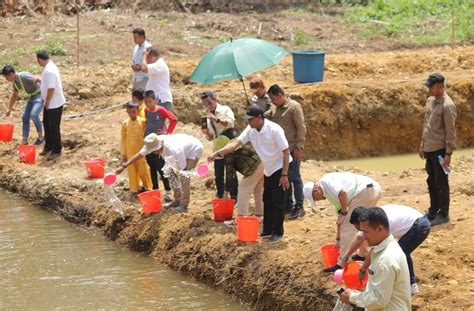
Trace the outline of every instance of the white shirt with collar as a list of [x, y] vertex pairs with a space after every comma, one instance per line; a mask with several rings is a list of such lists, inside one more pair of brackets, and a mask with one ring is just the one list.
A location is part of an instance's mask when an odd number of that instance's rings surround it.
[[[145, 50], [153, 46], [146, 40], [140, 45], [136, 45], [134, 48], [132, 56], [132, 64], [141, 66], [142, 64], [143, 59], [144, 55], [143, 55]], [[144, 78], [148, 78], [148, 74], [141, 71], [137, 71], [139, 72], [134, 72], [132, 79], [132, 81], [138, 82], [143, 80]]]
[[147, 65], [148, 71], [148, 80], [146, 86], [146, 90], [153, 90], [156, 96], [163, 102], [172, 102], [172, 94], [170, 86], [170, 74], [169, 69], [164, 59], [160, 57], [156, 62]]
[[231, 128], [234, 128], [235, 117], [233, 112], [230, 107], [217, 103], [217, 105], [214, 114], [218, 120], [228, 122], [225, 126], [220, 122], [218, 123], [207, 118], [207, 127], [212, 136], [215, 138], [221, 134], [224, 131]]
[[349, 299], [351, 303], [370, 311], [380, 310], [389, 311], [407, 311], [411, 310], [411, 293], [409, 272], [405, 254], [391, 233], [385, 240], [373, 248], [371, 258], [371, 265], [369, 269], [369, 277], [366, 289], [363, 293], [356, 291], [351, 293]]
[[64, 105], [66, 101], [64, 96], [61, 79], [59, 71], [57, 67], [52, 60], [49, 60], [42, 72], [41, 79], [41, 95], [44, 101], [46, 101], [47, 94], [49, 89], [54, 89], [54, 92], [47, 109], [55, 109], [60, 107]]
[[[269, 177], [278, 170], [283, 168], [283, 151], [289, 148], [283, 129], [277, 124], [269, 120], [265, 119], [262, 127], [259, 132], [257, 129], [252, 128], [248, 125], [237, 139], [243, 145], [250, 142], [262, 161], [264, 168], [264, 175]], [[292, 160], [291, 156], [289, 156], [289, 162], [293, 161]]]

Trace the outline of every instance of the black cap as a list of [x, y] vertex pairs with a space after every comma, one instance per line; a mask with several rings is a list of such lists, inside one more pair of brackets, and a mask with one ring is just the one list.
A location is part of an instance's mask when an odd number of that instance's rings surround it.
[[210, 98], [214, 97], [214, 95], [212, 91], [208, 90], [209, 91], [206, 91], [202, 93], [201, 94], [200, 98], [203, 99]]
[[443, 75], [439, 73], [434, 73], [430, 75], [429, 76], [425, 82], [424, 85], [429, 88], [438, 83], [444, 83], [445, 79]]
[[135, 108], [139, 107], [139, 104], [131, 101], [126, 104], [126, 108]]
[[244, 118], [248, 120], [259, 116], [264, 117], [264, 112], [259, 106], [255, 105], [251, 105], [247, 110], [245, 115]]

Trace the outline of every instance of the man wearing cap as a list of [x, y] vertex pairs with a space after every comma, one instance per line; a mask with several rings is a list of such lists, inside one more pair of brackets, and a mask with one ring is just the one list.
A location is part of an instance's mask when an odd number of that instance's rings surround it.
[[[288, 199], [286, 207], [286, 211], [290, 213], [288, 219], [296, 219], [305, 215], [303, 205], [304, 201], [303, 190], [303, 183], [301, 178], [300, 169], [302, 155], [304, 148], [306, 133], [306, 126], [302, 107], [299, 103], [288, 98], [281, 87], [276, 84], [269, 88], [268, 93], [273, 105], [266, 114], [267, 118], [280, 125], [283, 129], [289, 145], [290, 153], [293, 159], [289, 165], [289, 176], [290, 186], [288, 195]], [[293, 191], [295, 201], [293, 201]]]
[[[173, 157], [177, 162], [179, 170], [184, 171], [190, 171], [196, 166], [203, 151], [203, 145], [198, 139], [190, 135], [184, 134], [157, 135], [153, 133], [146, 136], [144, 140], [144, 147], [117, 170], [116, 173], [119, 174], [126, 168], [133, 163], [141, 159], [145, 156], [152, 153], [159, 155], [166, 159], [168, 157]], [[174, 201], [167, 206], [178, 212], [187, 212], [190, 199], [190, 177], [180, 173], [181, 189], [174, 188]]]
[[249, 124], [236, 140], [230, 143], [210, 156], [208, 160], [213, 160], [219, 157], [223, 157], [232, 152], [237, 148], [249, 142], [255, 150], [262, 161], [264, 168], [264, 190], [263, 199], [264, 207], [263, 230], [260, 234], [261, 237], [268, 238], [268, 243], [277, 243], [283, 238], [284, 230], [284, 210], [289, 186], [288, 173], [289, 162], [291, 157], [289, 151], [289, 147], [283, 129], [277, 124], [264, 118], [264, 112], [259, 106], [253, 105], [247, 109], [245, 118], [247, 119]]
[[153, 46], [146, 40], [145, 31], [141, 28], [136, 28], [132, 30], [133, 36], [133, 40], [136, 45], [133, 51], [131, 68], [133, 72], [132, 83], [132, 91], [140, 90], [141, 92], [145, 91], [148, 80], [148, 74], [141, 71], [141, 66], [143, 61], [144, 55], [145, 50]]
[[161, 101], [161, 105], [170, 111], [173, 109], [172, 104], [172, 94], [170, 86], [170, 76], [169, 69], [165, 61], [160, 55], [159, 51], [155, 48], [152, 47], [144, 50], [144, 55], [141, 66], [141, 72], [148, 74], [148, 80], [146, 84], [146, 91], [152, 90], [160, 101]]
[[[337, 226], [336, 244], [340, 249], [340, 253], [345, 254], [349, 248], [351, 243], [357, 235], [357, 231], [355, 227], [350, 224], [350, 218], [353, 210], [357, 207], [371, 207], [375, 206], [381, 197], [381, 187], [377, 182], [369, 177], [348, 172], [334, 172], [323, 175], [319, 182], [309, 182], [305, 184], [303, 190], [305, 198], [314, 206], [315, 202], [326, 199], [332, 204], [338, 213]], [[358, 254], [352, 258], [356, 260], [364, 260], [368, 253], [368, 248], [365, 243], [358, 249]], [[325, 272], [333, 272], [342, 268], [342, 260], [340, 257], [339, 260], [334, 266], [322, 270]]]
[[[214, 141], [214, 151], [219, 149], [225, 145], [221, 143], [227, 139], [234, 139], [235, 137], [234, 123], [235, 119], [234, 114], [230, 107], [218, 103], [216, 96], [210, 91], [206, 91], [201, 94], [201, 99], [203, 106], [208, 111], [207, 120], [207, 128], [200, 129], [208, 141]], [[223, 198], [225, 189], [224, 179], [225, 171], [225, 160], [222, 158], [214, 160], [215, 182], [217, 190], [216, 197]], [[238, 183], [236, 175], [234, 173], [230, 194], [232, 199], [237, 199]]]
[[[430, 198], [430, 206], [426, 215], [433, 226], [450, 222], [449, 211], [450, 198], [448, 176], [444, 171], [449, 168], [452, 154], [456, 144], [456, 130], [455, 123], [457, 115], [455, 104], [447, 94], [444, 87], [444, 76], [439, 73], [434, 73], [429, 76], [425, 83], [428, 88], [430, 96], [427, 101], [426, 104], [422, 137], [419, 154], [422, 159], [426, 159], [425, 167], [428, 174], [427, 182]], [[439, 157], [443, 158], [443, 164], [440, 163]]]
[[250, 82], [250, 89], [253, 94], [254, 94], [251, 98], [249, 104], [252, 105], [256, 105], [258, 106], [265, 112], [271, 108], [272, 102], [270, 98], [267, 94], [267, 90], [262, 79], [258, 76], [253, 78]]
[[30, 128], [30, 119], [34, 123], [38, 136], [33, 145], [39, 146], [43, 144], [44, 142], [43, 126], [40, 119], [40, 115], [43, 109], [43, 101], [41, 95], [40, 80], [28, 72], [22, 72], [16, 73], [13, 66], [8, 65], [3, 67], [2, 74], [8, 82], [12, 82], [13, 86], [13, 93], [11, 97], [7, 108], [5, 112], [6, 117], [10, 116], [13, 105], [21, 95], [27, 102], [22, 118], [22, 145], [27, 145], [28, 143]]

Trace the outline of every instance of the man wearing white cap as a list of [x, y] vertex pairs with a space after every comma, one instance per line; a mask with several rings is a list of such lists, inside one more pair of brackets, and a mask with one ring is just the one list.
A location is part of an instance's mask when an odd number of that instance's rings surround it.
[[[319, 182], [309, 182], [304, 185], [303, 194], [313, 207], [315, 202], [326, 199], [334, 206], [338, 214], [337, 227], [336, 245], [340, 247], [340, 253], [345, 254], [354, 238], [357, 236], [357, 229], [349, 223], [353, 209], [357, 207], [371, 207], [375, 206], [381, 197], [381, 187], [376, 181], [366, 176], [354, 174], [349, 172], [334, 172], [323, 175]], [[362, 260], [368, 255], [368, 247], [365, 242], [359, 249], [358, 254], [352, 258]], [[340, 258], [337, 264], [322, 271], [327, 272], [333, 272], [342, 268], [342, 263]]]
[[[116, 173], [119, 174], [129, 165], [149, 154], [153, 153], [161, 155], [164, 158], [171, 156], [176, 159], [180, 170], [191, 170], [196, 166], [203, 151], [203, 145], [198, 139], [190, 135], [183, 134], [157, 135], [153, 133], [146, 136], [144, 140], [144, 147], [135, 155], [125, 163], [122, 166]], [[190, 199], [190, 178], [182, 175], [180, 175], [181, 190], [174, 188], [174, 201], [167, 206], [178, 212], [187, 212]]]

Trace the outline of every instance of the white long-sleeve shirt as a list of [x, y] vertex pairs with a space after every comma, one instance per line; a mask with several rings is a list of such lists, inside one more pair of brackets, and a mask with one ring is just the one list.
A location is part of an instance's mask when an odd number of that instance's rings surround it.
[[405, 255], [394, 237], [390, 234], [387, 238], [378, 245], [373, 248], [371, 259], [371, 265], [369, 269], [369, 278], [366, 290], [363, 292], [352, 292], [349, 298], [350, 302], [371, 311], [377, 310], [394, 311], [407, 311], [411, 310], [411, 293], [409, 273]]

